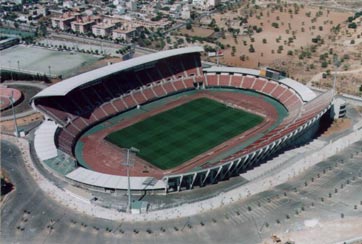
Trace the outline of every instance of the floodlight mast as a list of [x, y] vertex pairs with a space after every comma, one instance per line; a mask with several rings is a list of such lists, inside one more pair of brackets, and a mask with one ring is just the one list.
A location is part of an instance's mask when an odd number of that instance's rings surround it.
[[18, 128], [16, 120], [16, 116], [14, 108], [14, 103], [13, 94], [13, 90], [12, 93], [10, 97], [9, 96], [1, 95], [0, 96], [8, 99], [11, 105], [12, 113], [14, 122], [15, 136], [18, 137], [19, 135]]
[[219, 47], [217, 44], [216, 49], [216, 56], [217, 62], [217, 66], [219, 66]]
[[338, 95], [337, 94], [336, 82], [337, 70], [340, 64], [339, 60], [337, 55], [334, 55], [333, 57], [334, 61], [335, 69], [333, 81], [333, 88], [334, 96]]
[[130, 213], [131, 211], [131, 197], [130, 180], [130, 174], [129, 169], [131, 165], [134, 162], [130, 162], [130, 153], [136, 153], [140, 151], [139, 149], [132, 147], [131, 148], [127, 148], [126, 162], [127, 170], [128, 186], [127, 193], [128, 197], [127, 212]]

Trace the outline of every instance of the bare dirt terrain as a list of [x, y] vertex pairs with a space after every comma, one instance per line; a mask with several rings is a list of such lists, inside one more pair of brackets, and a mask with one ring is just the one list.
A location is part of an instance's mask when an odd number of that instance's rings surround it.
[[208, 37], [211, 36], [214, 32], [213, 30], [205, 28], [197, 27], [193, 27], [193, 28], [189, 30], [185, 29], [183, 29], [179, 32], [185, 35], [194, 36]]
[[[278, 7], [275, 4], [274, 7], [262, 8], [239, 9], [235, 12], [231, 11], [226, 14], [219, 14], [215, 15], [216, 22], [220, 27], [229, 28], [225, 23], [235, 22], [239, 16], [248, 16], [248, 23], [244, 25], [244, 29], [250, 26], [256, 26], [262, 28], [262, 32], [251, 35], [241, 35], [234, 38], [229, 32], [220, 42], [227, 46], [235, 46], [236, 51], [233, 56], [231, 47], [224, 51], [225, 58], [220, 61], [228, 65], [247, 67], [257, 67], [258, 65], [268, 65], [278, 59], [285, 58], [289, 56], [293, 56], [296, 49], [312, 44], [312, 39], [319, 35], [323, 37], [328, 34], [332, 26], [344, 22], [351, 13], [332, 11], [327, 9], [308, 6], [289, 5]], [[244, 61], [240, 58], [245, 54]], [[255, 51], [251, 51], [252, 46]], [[288, 55], [288, 51], [293, 52]]]
[[[197, 30], [204, 29], [210, 30], [219, 29], [220, 36], [212, 43], [204, 40], [196, 44], [206, 47], [217, 48], [215, 43], [219, 42], [224, 55], [220, 59], [220, 63], [225, 65], [254, 68], [271, 67], [286, 71], [287, 75], [305, 84], [316, 86], [322, 88], [332, 88], [334, 71], [337, 71], [336, 87], [338, 91], [357, 96], [362, 96], [362, 17], [353, 18], [356, 11], [362, 11], [362, 1], [349, 1], [345, 3], [341, 1], [303, 1], [303, 5], [298, 1], [283, 1], [279, 4], [274, 1], [264, 1], [256, 1], [256, 6], [250, 2], [242, 4], [239, 8], [232, 9], [206, 17], [206, 21], [200, 21], [200, 27], [192, 27]], [[202, 59], [209, 61], [216, 62], [215, 58], [209, 57], [205, 54]]]
[[[319, 221], [319, 219], [312, 219], [304, 221], [304, 225], [299, 231], [295, 231], [291, 232], [281, 233], [277, 235], [283, 242], [282, 243], [289, 240], [293, 240], [295, 244], [300, 243], [316, 244], [325, 243], [336, 243], [336, 240], [347, 240], [356, 238], [358, 234], [361, 234], [361, 229], [359, 225], [362, 218], [349, 218], [348, 220], [340, 219], [342, 220], [324, 221]], [[261, 243], [265, 244], [273, 244], [272, 238], [268, 238]], [[347, 242], [349, 243], [358, 244], [362, 243], [356, 239], [356, 242]], [[338, 231], [334, 230], [338, 229]]]
[[338, 133], [342, 132], [352, 127], [352, 123], [351, 119], [345, 118], [341, 118], [343, 119], [338, 119], [333, 122], [331, 126], [322, 136], [323, 137], [327, 137], [332, 135]]
[[[34, 122], [43, 120], [44, 116], [39, 113], [35, 113], [28, 116], [16, 119], [16, 124], [17, 122], [18, 127], [24, 126]], [[0, 129], [2, 132], [13, 133], [14, 131], [14, 121], [12, 120], [7, 120], [9, 121], [4, 121], [0, 122]]]

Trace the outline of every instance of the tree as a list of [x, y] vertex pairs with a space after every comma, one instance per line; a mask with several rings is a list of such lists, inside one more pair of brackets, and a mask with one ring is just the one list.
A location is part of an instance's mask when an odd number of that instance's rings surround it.
[[271, 27], [278, 28], [279, 28], [279, 24], [275, 22], [274, 21], [271, 25], [273, 26]]
[[214, 28], [216, 24], [216, 20], [214, 19], [213, 18], [209, 25], [209, 27], [213, 28], [213, 26]]
[[348, 28], [355, 29], [357, 28], [357, 24], [355, 22], [351, 22], [353, 23], [348, 24]]
[[232, 46], [232, 51], [231, 55], [234, 56], [235, 56], [236, 48], [235, 46]]
[[252, 53], [256, 52], [255, 51], [255, 49], [252, 44], [251, 44], [249, 48], [249, 52]]
[[192, 25], [189, 21], [186, 25], [186, 29], [188, 30], [192, 29]]

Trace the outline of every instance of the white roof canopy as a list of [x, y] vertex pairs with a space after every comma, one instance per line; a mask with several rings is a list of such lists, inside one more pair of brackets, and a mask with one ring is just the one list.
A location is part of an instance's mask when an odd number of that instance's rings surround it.
[[136, 66], [179, 55], [204, 51], [205, 50], [201, 47], [194, 46], [196, 47], [189, 47], [158, 52], [156, 53], [134, 58], [129, 60], [117, 63], [97, 69], [75, 76], [53, 85], [43, 90], [34, 96], [32, 99], [33, 100], [40, 97], [53, 96], [63, 96], [78, 87], [93, 81], [121, 71], [129, 69]]
[[214, 73], [218, 72], [223, 73], [237, 73], [248, 74], [256, 76], [258, 76], [260, 75], [260, 71], [255, 69], [244, 68], [234, 67], [215, 66], [208, 68], [202, 70], [209, 72], [210, 73]]
[[311, 100], [316, 97], [316, 94], [309, 88], [303, 84], [296, 81], [292, 79], [288, 78], [285, 78], [278, 81], [290, 87], [298, 93], [302, 99], [302, 100], [306, 102]]
[[[105, 188], [120, 189], [127, 189], [128, 185], [128, 177], [124, 176], [112, 175], [101, 173], [80, 167], [66, 175], [66, 177], [75, 181], [83, 183], [89, 185], [101, 187]], [[165, 189], [165, 183], [161, 180], [154, 180], [155, 182], [151, 184], [148, 184], [150, 181], [149, 177], [131, 177], [130, 185], [132, 190], [142, 190], [161, 189]]]

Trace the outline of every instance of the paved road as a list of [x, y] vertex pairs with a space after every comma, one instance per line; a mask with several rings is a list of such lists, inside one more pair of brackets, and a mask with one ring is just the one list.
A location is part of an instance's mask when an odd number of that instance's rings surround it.
[[[275, 188], [229, 205], [190, 217], [158, 222], [130, 223], [104, 220], [82, 215], [58, 204], [45, 195], [38, 187], [25, 168], [21, 157], [21, 153], [17, 147], [5, 141], [1, 141], [2, 166], [8, 174], [15, 185], [16, 191], [11, 193], [1, 210], [1, 221], [2, 227], [0, 237], [3, 243], [260, 243], [266, 239], [270, 240], [271, 233], [285, 233], [285, 231], [302, 231], [308, 228], [303, 225], [305, 220], [316, 218], [321, 222], [326, 221], [335, 221], [340, 218], [340, 213], [344, 213], [344, 220], [348, 221], [357, 217], [362, 218], [362, 208], [359, 204], [362, 199], [360, 188], [362, 184], [362, 171], [360, 164], [362, 157], [362, 141], [355, 144], [345, 151], [315, 166], [300, 177]], [[358, 236], [358, 230], [351, 231], [342, 237], [348, 239]], [[352, 209], [354, 205], [359, 205], [357, 210]], [[328, 197], [328, 192], [332, 192], [332, 197]], [[333, 192], [338, 187], [338, 193]], [[319, 200], [324, 196], [324, 201]]]
[[[36, 83], [28, 81], [8, 81], [3, 83], [4, 85], [8, 85], [12, 86], [13, 85], [33, 87], [41, 89], [39, 91], [44, 89], [49, 86], [48, 85], [44, 83]], [[26, 103], [25, 107], [29, 108], [24, 111], [18, 112], [14, 112], [16, 113], [16, 117], [17, 119], [20, 118], [33, 114], [37, 112], [31, 108], [28, 104], [29, 101], [24, 100], [23, 103]], [[0, 121], [14, 120], [13, 119], [13, 115], [11, 114], [9, 115], [3, 115], [0, 117]], [[27, 98], [30, 99], [30, 98], [31, 97]]]
[[27, 81], [7, 81], [2, 84], [4, 85], [21, 85], [25, 86], [36, 87], [42, 90], [43, 89], [44, 89], [49, 86], [48, 85], [44, 83], [35, 82]]
[[[362, 71], [362, 67], [360, 67], [360, 68], [352, 70], [342, 71], [333, 71], [332, 70], [331, 75], [334, 76], [334, 74], [340, 75], [341, 74], [352, 74], [361, 73]], [[321, 80], [323, 76], [324, 75], [322, 74], [326, 72], [320, 72], [320, 73], [315, 74], [310, 80], [307, 85], [310, 86], [312, 85], [312, 82], [316, 82]]]

